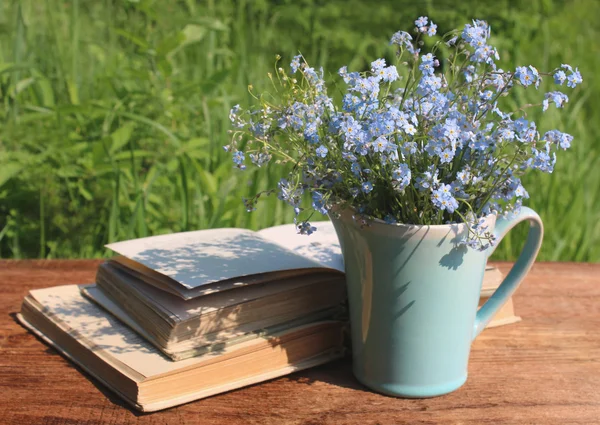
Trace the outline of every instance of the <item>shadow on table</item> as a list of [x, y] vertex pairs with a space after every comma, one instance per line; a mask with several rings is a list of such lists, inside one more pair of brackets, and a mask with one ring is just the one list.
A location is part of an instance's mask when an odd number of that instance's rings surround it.
[[346, 357], [326, 364], [302, 371], [293, 374], [283, 378], [300, 384], [310, 385], [321, 382], [336, 386], [355, 390], [368, 391], [367, 387], [360, 383], [354, 376], [352, 370], [352, 360], [350, 355]]

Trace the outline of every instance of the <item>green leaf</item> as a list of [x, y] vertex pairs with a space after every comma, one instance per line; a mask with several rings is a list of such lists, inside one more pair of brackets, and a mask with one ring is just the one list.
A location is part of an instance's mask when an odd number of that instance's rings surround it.
[[145, 50], [148, 50], [148, 45], [146, 41], [136, 35], [122, 29], [115, 29], [115, 33]]
[[197, 169], [199, 176], [202, 190], [210, 196], [213, 197], [216, 195], [218, 188], [217, 180], [214, 175], [204, 169], [197, 167]]
[[182, 46], [185, 41], [185, 35], [182, 33], [178, 33], [162, 40], [156, 47], [156, 55], [159, 57], [164, 57], [177, 50]]
[[156, 155], [156, 152], [152, 151], [144, 150], [136, 150], [132, 151], [127, 151], [116, 153], [113, 158], [118, 161], [125, 160], [130, 160], [132, 155], [133, 155], [134, 158], [147, 158], [152, 157]]
[[72, 80], [70, 79], [68, 80], [67, 81], [67, 87], [69, 95], [70, 100], [73, 105], [77, 105], [80, 103], [79, 98], [79, 93], [77, 84]]
[[36, 84], [41, 92], [42, 102], [42, 106], [51, 108], [55, 106], [55, 100], [54, 91], [52, 87], [51, 81], [38, 71], [34, 70], [33, 69], [32, 73], [36, 79]]
[[206, 82], [202, 84], [202, 90], [204, 94], [211, 94], [216, 88], [220, 87], [225, 80], [226, 80], [229, 75], [230, 71], [227, 69], [217, 72], [210, 76], [210, 78]]
[[93, 199], [93, 197], [91, 193], [83, 186], [83, 182], [81, 181], [79, 181], [78, 188], [79, 193], [83, 196], [82, 197], [88, 201], [92, 201]]
[[31, 77], [24, 79], [16, 83], [11, 93], [12, 97], [16, 97], [18, 94], [26, 89], [34, 83], [35, 83], [35, 78]]
[[[183, 30], [172, 36], [166, 38], [156, 47], [156, 55], [159, 57], [166, 57], [171, 60], [174, 54], [184, 47], [188, 45], [202, 41], [208, 31], [206, 29], [197, 25], [189, 24]], [[168, 71], [169, 70], [163, 70], [163, 72]], [[162, 65], [164, 68], [166, 65]]]
[[193, 22], [205, 28], [216, 31], [229, 31], [229, 27], [221, 21], [212, 17], [200, 17], [193, 20]]
[[187, 24], [181, 32], [182, 36], [183, 34], [184, 45], [187, 45], [201, 41], [205, 36], [207, 32], [206, 28], [197, 25], [191, 24]]
[[112, 142], [109, 152], [112, 154], [118, 151], [128, 143], [131, 137], [131, 135], [136, 126], [136, 122], [128, 121], [123, 125], [111, 134]]
[[0, 188], [3, 185], [14, 176], [22, 169], [22, 165], [15, 163], [10, 163], [6, 164], [0, 164]]
[[116, 115], [122, 116], [138, 122], [145, 124], [154, 128], [158, 130], [167, 136], [177, 147], [181, 146], [181, 140], [171, 131], [161, 124], [155, 121], [140, 115], [132, 113], [126, 112], [117, 112]]
[[191, 157], [199, 159], [203, 159], [209, 157], [209, 140], [204, 137], [199, 137], [197, 138], [193, 138], [182, 144], [176, 155], [185, 154]]
[[3, 63], [5, 64], [0, 64], [0, 75], [6, 73], [10, 73], [14, 71], [24, 70], [28, 70], [32, 68], [32, 67], [28, 65], [23, 64]]

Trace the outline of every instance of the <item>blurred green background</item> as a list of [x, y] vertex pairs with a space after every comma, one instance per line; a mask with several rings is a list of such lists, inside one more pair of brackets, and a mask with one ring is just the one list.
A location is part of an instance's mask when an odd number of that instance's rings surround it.
[[[492, 25], [492, 43], [499, 49], [504, 70], [528, 63], [547, 71], [565, 62], [579, 67], [585, 81], [581, 87], [568, 93], [571, 100], [560, 114], [552, 107], [543, 117], [539, 107], [529, 113], [542, 131], [558, 128], [576, 136], [571, 150], [560, 155], [553, 175], [531, 174], [524, 180], [531, 197], [527, 204], [539, 212], [547, 228], [540, 260], [600, 261], [600, 86], [596, 73], [600, 66], [600, 2], [589, 0], [476, 1], [448, 2], [441, 1], [273, 0], [244, 1], [74, 0], [44, 0], [14, 1], [0, 0], [0, 258], [96, 257], [108, 254], [102, 246], [111, 241], [170, 232], [229, 226], [257, 229], [293, 220], [293, 212], [272, 197], [261, 204], [257, 212], [246, 213], [240, 198], [274, 186], [280, 177], [277, 170], [241, 171], [232, 168], [231, 158], [221, 149], [228, 141], [228, 111], [233, 104], [249, 105], [248, 84], [260, 91], [269, 88], [266, 73], [273, 69], [276, 54], [281, 54], [285, 64], [300, 50], [312, 65], [321, 65], [333, 75], [342, 64], [361, 71], [375, 58], [390, 54], [387, 39], [398, 29], [410, 30], [416, 17], [428, 14], [438, 25], [438, 34], [460, 27], [473, 18], [485, 19]], [[497, 249], [495, 259], [514, 259], [526, 229], [518, 227]], [[519, 90], [509, 101], [520, 105], [541, 100], [542, 92]]]

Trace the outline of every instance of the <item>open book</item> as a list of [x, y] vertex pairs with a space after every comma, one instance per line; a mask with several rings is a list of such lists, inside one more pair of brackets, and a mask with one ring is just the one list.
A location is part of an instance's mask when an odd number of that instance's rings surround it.
[[[102, 292], [103, 299], [86, 289], [82, 293], [128, 324], [135, 323], [145, 338], [174, 360], [186, 359], [228, 345], [280, 331], [285, 328], [324, 319], [338, 319], [345, 309], [345, 286], [341, 263], [334, 267], [322, 263], [319, 256], [282, 246], [281, 242], [298, 237], [292, 229], [275, 240], [258, 232], [241, 229], [215, 229], [151, 237], [107, 245], [119, 255], [99, 267], [96, 280], [97, 289]], [[113, 310], [112, 305], [119, 305], [119, 311]], [[105, 303], [106, 298], [112, 302], [111, 306]]]
[[332, 226], [323, 222], [324, 232], [318, 232], [310, 236], [297, 235], [292, 227], [283, 229], [279, 226], [257, 232], [234, 228], [205, 230], [156, 236], [110, 244], [106, 247], [121, 255], [113, 260], [113, 265], [121, 268], [154, 286], [187, 300], [201, 296], [244, 286], [313, 273], [328, 273], [339, 274], [344, 272], [341, 250]]

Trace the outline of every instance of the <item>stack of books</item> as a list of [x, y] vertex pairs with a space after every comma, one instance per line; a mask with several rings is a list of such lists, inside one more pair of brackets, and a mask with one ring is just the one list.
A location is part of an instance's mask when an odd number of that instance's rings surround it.
[[[95, 284], [69, 285], [31, 291], [24, 300], [19, 318], [24, 325], [95, 377], [137, 409], [144, 411], [155, 411], [274, 378], [325, 363], [343, 356], [347, 345], [343, 339], [347, 332], [346, 298], [341, 251], [332, 224], [324, 221], [318, 225], [320, 231], [309, 237], [296, 235], [292, 225], [277, 226], [257, 232], [241, 229], [215, 229], [143, 238], [107, 245], [118, 255], [99, 266]], [[496, 269], [486, 270], [483, 295], [492, 291], [503, 279]], [[496, 324], [505, 324], [517, 320], [510, 303], [496, 320]]]

